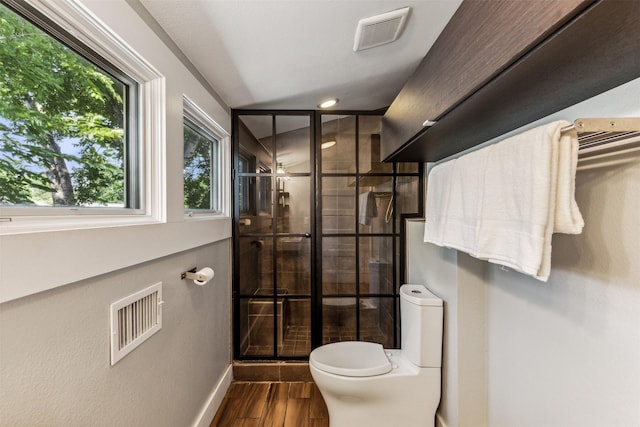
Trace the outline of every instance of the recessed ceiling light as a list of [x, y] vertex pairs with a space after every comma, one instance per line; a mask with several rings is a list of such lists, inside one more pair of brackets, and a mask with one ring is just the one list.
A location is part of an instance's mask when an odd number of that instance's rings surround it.
[[336, 98], [332, 98], [327, 100], [326, 100], [319, 104], [318, 107], [322, 109], [330, 108], [338, 103], [338, 99]]
[[321, 145], [321, 149], [327, 149], [337, 144], [335, 140], [329, 140], [331, 141], [323, 142]]

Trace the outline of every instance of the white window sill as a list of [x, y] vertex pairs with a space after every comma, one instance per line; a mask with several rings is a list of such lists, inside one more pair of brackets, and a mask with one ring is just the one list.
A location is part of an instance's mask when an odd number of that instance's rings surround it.
[[162, 222], [148, 215], [133, 215], [129, 214], [115, 215], [79, 215], [59, 216], [6, 217], [0, 217], [0, 235], [9, 235], [31, 233], [42, 233], [75, 230], [82, 230], [98, 228], [108, 228], [137, 225], [154, 224]]
[[[33, 226], [21, 233], [14, 230], [10, 233], [0, 234], [0, 303], [13, 300], [56, 288], [168, 256], [231, 238], [231, 219], [227, 217], [212, 217], [200, 220], [169, 222], [150, 221], [148, 216], [139, 218], [110, 218], [101, 224], [85, 224], [84, 228], [77, 227], [77, 218], [74, 227], [65, 228], [60, 223], [55, 230], [36, 232]], [[92, 222], [98, 219], [89, 218]]]

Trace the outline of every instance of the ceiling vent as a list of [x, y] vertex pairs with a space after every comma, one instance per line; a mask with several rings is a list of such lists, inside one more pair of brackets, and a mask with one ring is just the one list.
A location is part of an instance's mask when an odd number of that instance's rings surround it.
[[395, 41], [400, 35], [407, 19], [410, 7], [399, 9], [378, 15], [362, 19], [358, 23], [356, 31], [353, 50], [358, 51], [375, 47]]

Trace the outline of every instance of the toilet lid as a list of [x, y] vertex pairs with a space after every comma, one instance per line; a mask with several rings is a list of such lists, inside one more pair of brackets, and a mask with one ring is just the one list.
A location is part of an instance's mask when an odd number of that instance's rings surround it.
[[392, 366], [383, 349], [382, 345], [376, 343], [353, 341], [340, 342], [324, 345], [312, 351], [310, 355], [310, 363], [315, 367], [323, 371], [337, 375], [357, 377], [364, 377], [384, 374], [392, 370]]

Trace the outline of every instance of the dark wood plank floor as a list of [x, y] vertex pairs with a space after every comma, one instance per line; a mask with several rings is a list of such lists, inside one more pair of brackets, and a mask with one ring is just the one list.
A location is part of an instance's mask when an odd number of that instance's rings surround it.
[[238, 381], [231, 384], [210, 426], [213, 427], [329, 427], [328, 411], [317, 386], [312, 382], [242, 382]]

